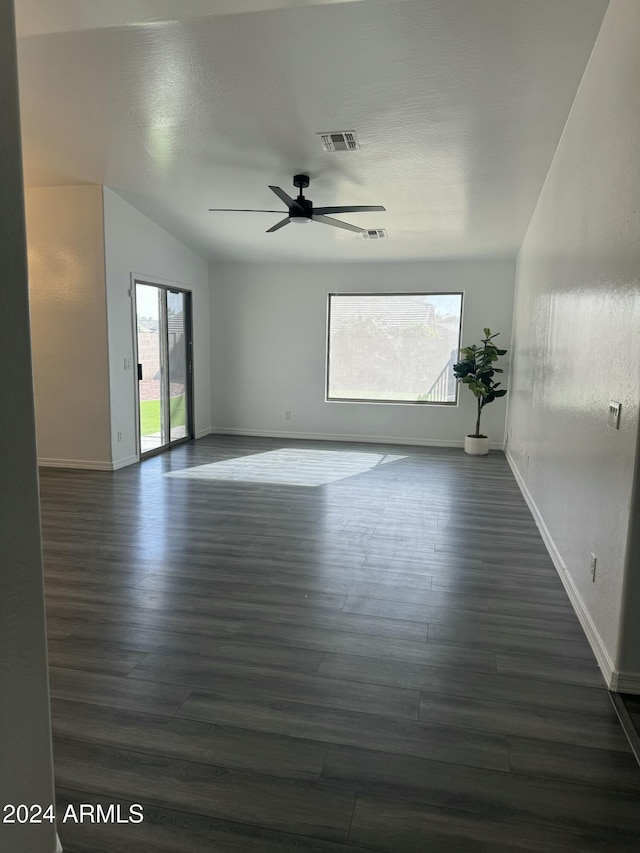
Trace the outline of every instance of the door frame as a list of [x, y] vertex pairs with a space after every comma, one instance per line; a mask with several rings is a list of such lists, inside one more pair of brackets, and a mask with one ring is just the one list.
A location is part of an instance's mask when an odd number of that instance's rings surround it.
[[[195, 437], [193, 363], [193, 290], [182, 284], [152, 276], [146, 276], [131, 273], [132, 321], [133, 325], [134, 381], [136, 452], [139, 461], [167, 451], [178, 445], [190, 441]], [[166, 443], [159, 447], [143, 453], [141, 449], [140, 394], [138, 375], [138, 362], [137, 295], [136, 288], [137, 284], [155, 287], [160, 290], [183, 294], [186, 298], [185, 331], [186, 340], [185, 345], [187, 362], [185, 387], [186, 391], [185, 409], [187, 436]], [[160, 343], [165, 349], [167, 344], [166, 340]], [[164, 332], [168, 331], [164, 323]], [[170, 440], [170, 429], [168, 433]]]

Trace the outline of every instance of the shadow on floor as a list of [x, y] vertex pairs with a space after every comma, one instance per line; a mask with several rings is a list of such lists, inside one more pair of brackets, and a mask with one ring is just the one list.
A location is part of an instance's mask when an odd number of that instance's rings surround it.
[[617, 693], [611, 693], [612, 702], [636, 758], [640, 765], [640, 695]]

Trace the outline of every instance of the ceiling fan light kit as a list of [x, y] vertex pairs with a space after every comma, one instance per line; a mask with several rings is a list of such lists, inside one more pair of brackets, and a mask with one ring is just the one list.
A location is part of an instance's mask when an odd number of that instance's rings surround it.
[[[376, 212], [387, 210], [382, 206], [334, 206], [314, 208], [313, 203], [304, 196], [303, 190], [309, 186], [310, 180], [309, 175], [299, 174], [293, 176], [293, 184], [299, 191], [298, 196], [294, 199], [280, 187], [270, 185], [269, 189], [288, 207], [288, 215], [268, 229], [266, 233], [270, 233], [280, 229], [291, 222], [298, 224], [306, 224], [313, 221], [351, 231], [364, 236], [369, 233], [366, 229], [339, 220], [327, 215], [331, 213], [340, 213]], [[281, 211], [258, 209], [208, 209], [212, 212], [259, 212], [278, 213]]]

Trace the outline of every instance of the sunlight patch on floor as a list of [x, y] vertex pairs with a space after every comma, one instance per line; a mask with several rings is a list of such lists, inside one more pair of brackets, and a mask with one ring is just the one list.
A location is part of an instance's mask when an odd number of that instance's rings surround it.
[[208, 480], [219, 480], [315, 487], [345, 479], [368, 471], [379, 465], [391, 463], [407, 458], [407, 456], [365, 452], [283, 448], [253, 455], [225, 460], [196, 467], [167, 473], [166, 477]]

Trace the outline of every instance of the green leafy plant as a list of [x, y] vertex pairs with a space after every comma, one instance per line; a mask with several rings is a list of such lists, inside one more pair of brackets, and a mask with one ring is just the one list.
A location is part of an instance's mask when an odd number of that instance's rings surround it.
[[480, 432], [480, 423], [482, 411], [485, 406], [508, 393], [506, 389], [498, 390], [501, 383], [494, 381], [494, 375], [504, 371], [500, 368], [494, 366], [499, 357], [507, 353], [507, 349], [498, 349], [492, 341], [499, 333], [492, 334], [490, 328], [484, 328], [484, 338], [479, 346], [475, 344], [461, 349], [462, 360], [453, 365], [454, 376], [462, 383], [466, 385], [477, 398], [477, 417], [474, 438], [486, 438]]

